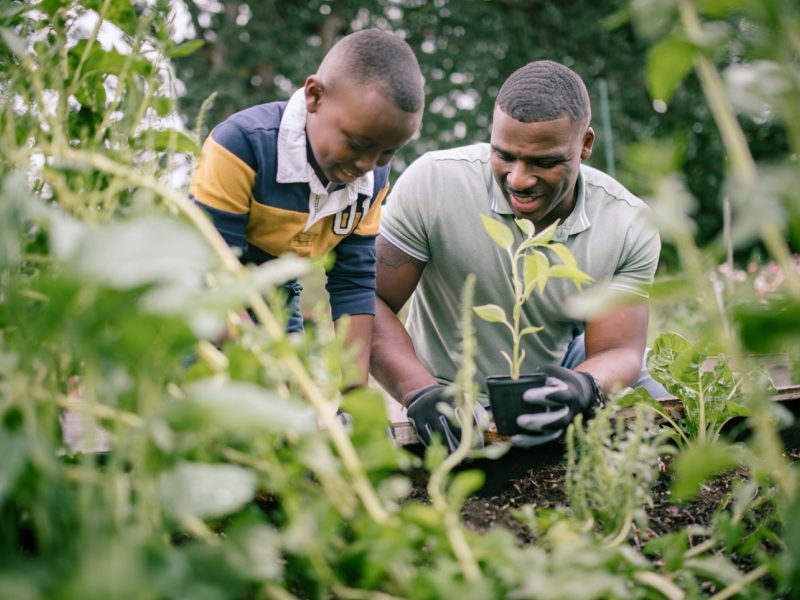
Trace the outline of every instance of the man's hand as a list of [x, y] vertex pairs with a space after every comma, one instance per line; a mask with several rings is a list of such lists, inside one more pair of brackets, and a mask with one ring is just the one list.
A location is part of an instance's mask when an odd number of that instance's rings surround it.
[[531, 434], [516, 434], [510, 438], [513, 445], [527, 448], [543, 444], [558, 438], [577, 415], [582, 414], [588, 418], [592, 417], [597, 409], [604, 405], [602, 390], [593, 376], [586, 372], [576, 371], [553, 365], [548, 365], [539, 369], [547, 376], [545, 386], [529, 389], [523, 393], [523, 398], [530, 406], [530, 411], [517, 417], [517, 425]]
[[[453, 408], [456, 422], [463, 424], [463, 414], [460, 408], [454, 408], [453, 398], [445, 393], [446, 385], [436, 384], [424, 388], [416, 393], [407, 403], [409, 421], [415, 429], [419, 439], [427, 448], [432, 442], [433, 433], [438, 433], [442, 442], [448, 449], [452, 453], [460, 443], [461, 433], [461, 428], [451, 422], [449, 418], [440, 412], [436, 405], [443, 403]], [[481, 405], [475, 404], [473, 417], [477, 433], [475, 447], [483, 447], [483, 440], [481, 430], [485, 428], [488, 423], [488, 415]]]

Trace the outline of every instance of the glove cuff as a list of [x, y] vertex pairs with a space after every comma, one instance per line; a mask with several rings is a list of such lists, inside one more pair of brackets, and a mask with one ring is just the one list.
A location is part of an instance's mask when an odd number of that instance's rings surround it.
[[414, 403], [423, 398], [433, 393], [437, 393], [442, 390], [446, 389], [446, 386], [439, 384], [432, 384], [421, 389], [408, 398], [405, 404], [405, 406], [408, 410]]
[[584, 413], [587, 418], [593, 418], [599, 410], [603, 408], [606, 404], [605, 399], [605, 395], [601, 387], [594, 376], [587, 372], [581, 371], [575, 371], [585, 377], [591, 391], [589, 405]]

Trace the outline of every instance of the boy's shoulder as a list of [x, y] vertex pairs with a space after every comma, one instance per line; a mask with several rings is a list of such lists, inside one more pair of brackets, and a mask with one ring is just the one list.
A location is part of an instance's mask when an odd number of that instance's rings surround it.
[[279, 129], [282, 117], [288, 101], [276, 101], [252, 106], [237, 112], [231, 115], [219, 125], [229, 127], [235, 127], [247, 132], [262, 130]]

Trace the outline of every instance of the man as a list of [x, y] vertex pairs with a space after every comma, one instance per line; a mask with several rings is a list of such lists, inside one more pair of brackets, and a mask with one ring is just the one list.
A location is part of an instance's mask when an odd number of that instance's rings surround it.
[[[375, 243], [383, 199], [387, 191], [391, 157], [419, 130], [424, 104], [422, 75], [414, 53], [404, 40], [388, 32], [370, 28], [344, 37], [326, 55], [316, 71], [290, 99], [253, 106], [235, 114], [215, 128], [206, 140], [189, 190], [194, 201], [207, 210], [219, 232], [231, 246], [239, 250], [243, 262], [260, 264], [288, 251], [310, 259], [332, 250], [337, 257], [326, 278], [333, 316], [337, 327], [341, 316], [349, 315], [348, 343], [357, 346], [362, 385], [367, 381], [375, 296]], [[294, 281], [287, 283], [289, 313], [288, 332], [303, 330], [299, 296], [302, 286]]]
[[[657, 265], [661, 245], [656, 228], [649, 221], [647, 207], [610, 176], [580, 163], [591, 155], [595, 135], [590, 125], [591, 112], [587, 90], [579, 76], [565, 66], [547, 60], [525, 65], [510, 76], [501, 88], [494, 108], [491, 142], [429, 153], [414, 162], [399, 178], [387, 203], [378, 243], [377, 302], [371, 362], [372, 374], [392, 396], [404, 404], [421, 440], [426, 444], [438, 433], [451, 449], [460, 431], [437, 411], [439, 402], [452, 403], [443, 385], [453, 380], [459, 367], [459, 323], [461, 287], [469, 272], [477, 275], [474, 304], [498, 303], [509, 315], [514, 297], [508, 258], [483, 229], [480, 214], [508, 224], [520, 242], [523, 235], [512, 219], [528, 219], [538, 232], [558, 220], [554, 240], [565, 244], [573, 253], [580, 268], [600, 283], [627, 297], [627, 303], [585, 323], [585, 353], [581, 337], [567, 350], [582, 325], [564, 313], [568, 298], [577, 291], [567, 280], [550, 280], [542, 294], [535, 294], [523, 308], [523, 324], [544, 326], [540, 333], [525, 337], [523, 372], [539, 370], [547, 374], [546, 386], [524, 393], [532, 411], [517, 418], [517, 424], [529, 432], [511, 437], [514, 444], [527, 447], [555, 439], [579, 412], [590, 416], [616, 386], [633, 386], [641, 372], [648, 320], [647, 292]], [[476, 319], [478, 383], [483, 387], [485, 376], [503, 374], [509, 370], [500, 352], [510, 346], [510, 335], [499, 326]], [[396, 315], [413, 293], [406, 332]]]

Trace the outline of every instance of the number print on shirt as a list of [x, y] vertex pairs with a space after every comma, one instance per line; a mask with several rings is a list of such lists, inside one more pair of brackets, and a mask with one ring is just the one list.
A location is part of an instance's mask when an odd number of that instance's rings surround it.
[[347, 235], [351, 233], [356, 224], [359, 207], [363, 219], [366, 215], [369, 209], [371, 202], [371, 197], [367, 197], [358, 200], [334, 216], [332, 228], [337, 235]]

